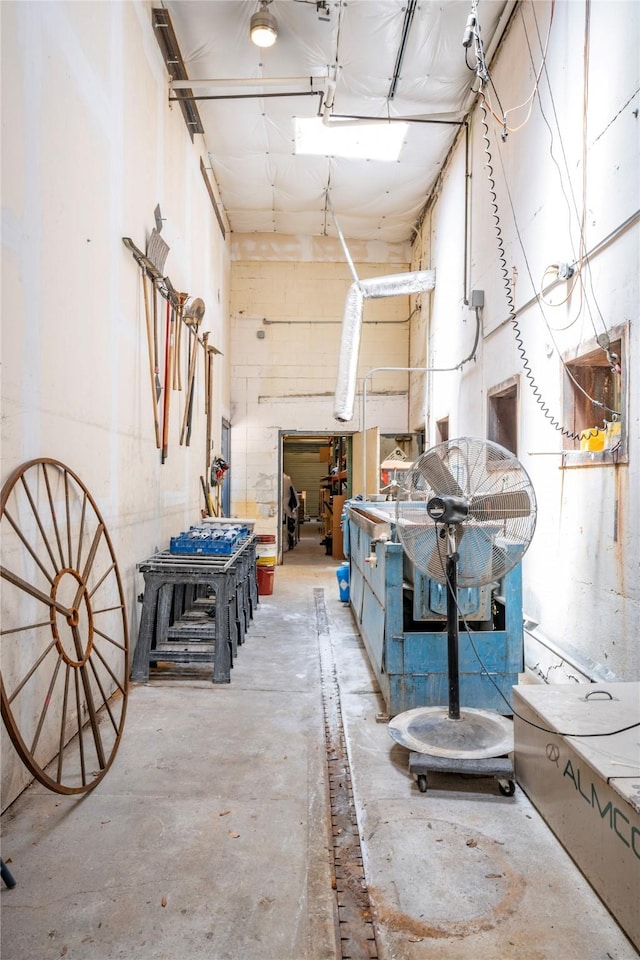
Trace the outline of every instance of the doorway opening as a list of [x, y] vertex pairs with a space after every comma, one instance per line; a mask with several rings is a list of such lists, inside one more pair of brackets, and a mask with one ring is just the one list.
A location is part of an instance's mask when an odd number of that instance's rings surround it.
[[[341, 528], [341, 518], [344, 502], [350, 495], [351, 481], [351, 436], [346, 434], [289, 432], [282, 431], [280, 435], [282, 475], [283, 480], [279, 511], [279, 521], [282, 562], [294, 551], [302, 539], [315, 538], [319, 553], [343, 559]], [[297, 499], [297, 506], [292, 510], [293, 501]], [[295, 492], [295, 498], [291, 493], [291, 487]]]

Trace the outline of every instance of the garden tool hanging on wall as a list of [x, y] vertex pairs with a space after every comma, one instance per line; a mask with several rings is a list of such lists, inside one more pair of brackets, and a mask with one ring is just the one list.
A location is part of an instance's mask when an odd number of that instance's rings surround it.
[[162, 389], [159, 373], [159, 344], [158, 321], [157, 286], [155, 280], [152, 280], [153, 300], [153, 347], [154, 359], [155, 389], [156, 405], [159, 403]]
[[210, 477], [212, 464], [212, 451], [213, 401], [212, 393], [213, 381], [213, 363], [216, 354], [220, 354], [220, 350], [208, 344], [209, 332], [203, 334], [203, 345], [205, 357], [205, 401], [206, 423], [206, 459], [205, 476]]
[[198, 329], [202, 321], [205, 310], [205, 304], [201, 298], [195, 298], [187, 307], [184, 313], [184, 320], [189, 329], [190, 345], [190, 355], [186, 394], [186, 400], [180, 436], [180, 444], [190, 445], [190, 436], [193, 407], [194, 390], [198, 345]]
[[[162, 463], [164, 463], [167, 455], [169, 403], [170, 399], [173, 344], [174, 333], [173, 328], [175, 304], [172, 299], [171, 294], [173, 288], [164, 273], [165, 263], [169, 250], [169, 246], [160, 235], [162, 221], [159, 205], [157, 205], [154, 214], [156, 226], [152, 230], [147, 243], [146, 252], [146, 257], [153, 265], [167, 290], [167, 336], [165, 346], [165, 368], [161, 448]], [[160, 403], [161, 385], [159, 373], [159, 356], [156, 295], [157, 291], [156, 284], [154, 284], [154, 385], [156, 405]]]
[[[142, 269], [142, 280], [144, 300], [149, 366], [152, 394], [156, 448], [161, 449], [160, 426], [158, 412], [158, 402], [160, 394], [160, 385], [157, 373], [158, 369], [154, 354], [158, 344], [154, 342], [154, 337], [151, 325], [151, 321], [148, 286], [149, 278], [147, 271]], [[154, 317], [154, 326], [156, 317], [156, 291], [154, 279], [150, 278], [153, 291]]]
[[158, 413], [158, 405], [159, 394], [157, 390], [159, 379], [156, 383], [157, 357], [157, 339], [152, 328], [151, 312], [149, 298], [148, 283], [150, 279], [153, 286], [154, 306], [154, 316], [155, 312], [156, 282], [163, 277], [155, 264], [137, 247], [129, 237], [122, 237], [123, 243], [132, 254], [141, 271], [143, 291], [148, 352], [148, 358], [154, 418], [154, 426], [156, 447], [161, 450], [161, 442], [160, 425]]
[[188, 293], [179, 293], [176, 320], [175, 342], [173, 372], [173, 390], [182, 391], [182, 377], [181, 354], [182, 332], [182, 325], [184, 317], [184, 310], [188, 297]]
[[210, 485], [214, 492], [214, 510], [216, 516], [220, 516], [221, 510], [221, 495], [222, 487], [225, 475], [229, 468], [229, 465], [222, 456], [216, 455], [213, 459], [210, 471]]
[[[159, 277], [164, 276], [164, 268], [169, 247], [160, 236], [164, 219], [161, 214], [160, 207], [157, 203], [154, 213], [155, 226], [148, 240], [146, 255], [158, 272]], [[156, 402], [159, 403], [162, 389], [159, 373], [159, 345], [157, 299], [157, 284], [154, 280], [153, 287], [153, 334], [155, 378]]]
[[230, 465], [220, 456], [218, 455], [214, 457], [211, 467], [210, 478], [211, 487], [221, 486], [225, 475]]

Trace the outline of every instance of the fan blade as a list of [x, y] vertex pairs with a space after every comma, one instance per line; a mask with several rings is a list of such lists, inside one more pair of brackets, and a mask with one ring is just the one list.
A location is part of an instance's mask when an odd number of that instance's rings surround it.
[[507, 556], [503, 548], [494, 542], [496, 527], [491, 532], [488, 528], [476, 527], [466, 527], [465, 532], [465, 538], [460, 550], [460, 556], [458, 568], [458, 587], [482, 585], [501, 578], [506, 570]]
[[446, 549], [443, 543], [436, 543], [424, 571], [429, 577], [441, 583], [446, 582]]
[[433, 548], [435, 530], [435, 526], [427, 526], [423, 523], [414, 523], [402, 520], [398, 526], [398, 530], [400, 534], [405, 552], [418, 569], [424, 572]]
[[435, 493], [456, 496], [462, 496], [463, 492], [454, 477], [436, 452], [430, 452], [420, 457], [416, 464], [415, 468], [427, 481]]
[[531, 510], [531, 502], [528, 493], [524, 490], [513, 490], [484, 495], [473, 499], [469, 507], [469, 516], [479, 521], [496, 521], [513, 518], [530, 516]]
[[[429, 576], [439, 582], [445, 584], [447, 580], [447, 537], [441, 538], [436, 534], [436, 542], [424, 571]], [[455, 542], [456, 550], [458, 550], [465, 530], [461, 525], [455, 527]]]

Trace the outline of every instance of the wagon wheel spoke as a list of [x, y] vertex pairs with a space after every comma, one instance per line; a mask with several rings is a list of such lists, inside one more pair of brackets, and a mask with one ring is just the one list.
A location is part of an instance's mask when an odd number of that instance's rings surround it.
[[104, 526], [100, 524], [95, 533], [85, 565], [82, 577], [82, 582], [77, 590], [74, 601], [74, 607], [80, 603], [81, 596], [85, 589], [84, 584], [87, 583], [95, 558], [101, 536], [104, 531]]
[[21, 485], [29, 503], [40, 534], [54, 570], [57, 570], [59, 566], [57, 562], [38, 509], [33, 495], [24, 475], [20, 477]]
[[3, 558], [0, 573], [3, 581], [0, 685], [2, 716], [15, 749], [31, 774], [50, 789], [66, 794], [83, 793], [95, 787], [109, 769], [122, 737], [128, 694], [129, 648], [126, 608], [120, 575], [109, 533], [93, 498], [77, 475], [56, 460], [34, 460], [17, 469], [2, 488], [0, 508]]
[[[7, 510], [4, 515], [14, 531], [24, 546], [40, 569], [47, 580], [52, 583], [53, 579], [43, 563], [15, 522]], [[57, 572], [55, 560], [52, 553], [49, 554], [54, 568], [54, 573]]]
[[58, 601], [43, 592], [33, 585], [24, 580], [16, 574], [0, 565], [0, 573], [1, 577], [31, 596], [49, 607], [58, 611], [63, 616], [67, 617], [70, 613], [70, 609], [64, 606]]
[[50, 511], [52, 524], [59, 552], [61, 566], [65, 567], [65, 563], [61, 537], [58, 524], [57, 515], [54, 502], [52, 495], [47, 461], [42, 461], [42, 473], [44, 480], [48, 499], [48, 503]]
[[[87, 671], [86, 664], [79, 668], [84, 694], [87, 709], [100, 769], [105, 768], [105, 760], [103, 746], [98, 727], [98, 719], [89, 677]], [[77, 654], [79, 658], [83, 656], [83, 645], [77, 627], [73, 627], [72, 631]], [[80, 729], [80, 738], [83, 739], [83, 729]]]

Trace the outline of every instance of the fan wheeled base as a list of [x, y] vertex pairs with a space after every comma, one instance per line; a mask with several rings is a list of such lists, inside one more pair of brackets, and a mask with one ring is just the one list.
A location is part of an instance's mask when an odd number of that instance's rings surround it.
[[500, 791], [504, 796], [511, 796], [515, 793], [514, 770], [512, 759], [508, 757], [490, 758], [471, 760], [457, 760], [452, 758], [434, 757], [411, 751], [409, 759], [409, 772], [415, 776], [419, 790], [424, 793], [427, 791], [429, 773], [453, 773], [489, 777], [493, 777], [497, 780]]
[[431, 756], [467, 760], [476, 760], [503, 756], [513, 751], [513, 722], [495, 712], [471, 708], [459, 710], [459, 719], [452, 719], [446, 707], [433, 707], [419, 707], [396, 716], [389, 724], [389, 733], [394, 740], [410, 750]]

